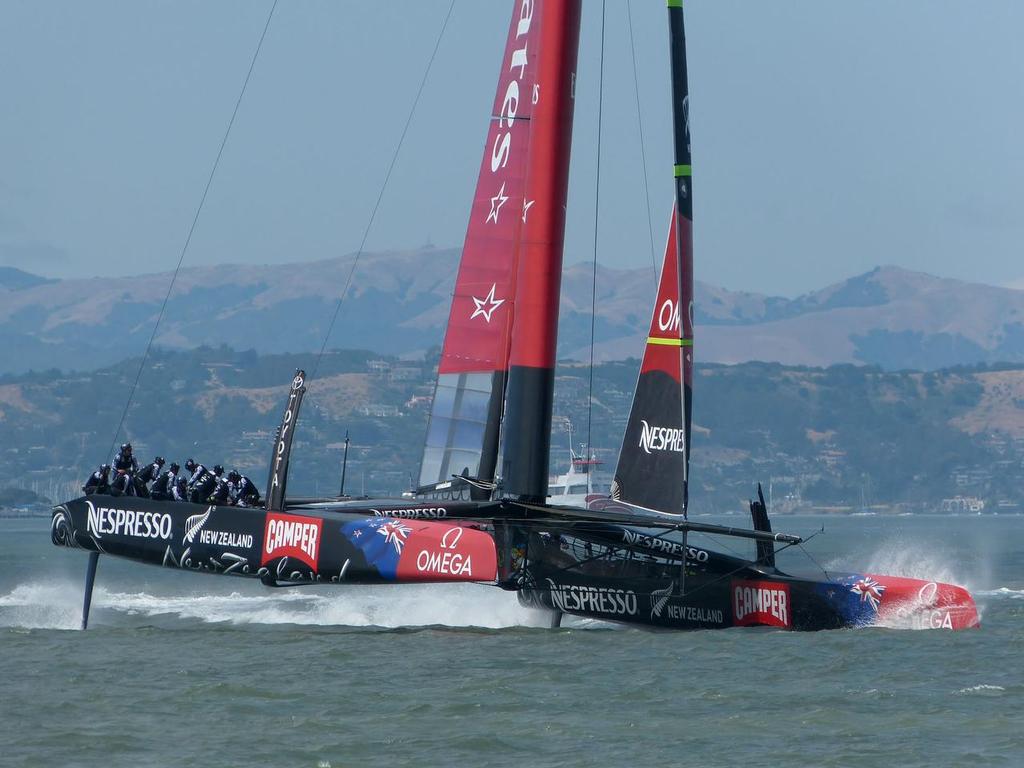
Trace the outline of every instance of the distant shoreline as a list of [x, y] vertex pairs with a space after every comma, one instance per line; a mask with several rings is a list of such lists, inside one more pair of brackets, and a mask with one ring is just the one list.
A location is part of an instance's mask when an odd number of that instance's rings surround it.
[[12, 508], [0, 508], [0, 518], [18, 519], [35, 518], [45, 518], [51, 516], [51, 507], [34, 509]]

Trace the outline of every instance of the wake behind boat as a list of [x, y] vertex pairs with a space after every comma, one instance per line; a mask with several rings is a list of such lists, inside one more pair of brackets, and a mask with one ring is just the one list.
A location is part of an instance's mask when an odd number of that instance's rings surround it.
[[[516, 0], [440, 361], [417, 488], [410, 499], [295, 499], [286, 495], [291, 446], [306, 386], [305, 372], [296, 372], [274, 444], [264, 508], [91, 495], [56, 506], [51, 524], [54, 544], [90, 551], [84, 625], [99, 553], [196, 572], [257, 578], [269, 586], [466, 581], [517, 591], [524, 603], [550, 611], [555, 625], [563, 614], [675, 629], [763, 626], [808, 630], [890, 623], [955, 629], [979, 625], [971, 594], [955, 585], [865, 573], [806, 578], [788, 575], [775, 567], [776, 545], [797, 545], [801, 538], [773, 532], [762, 497], [751, 503], [752, 530], [702, 524], [687, 520], [692, 399], [693, 327], [692, 190], [685, 43], [681, 0], [669, 0], [676, 194], [662, 274], [636, 389], [610, 497], [587, 507], [551, 503], [548, 482], [557, 324], [581, 0]], [[691, 545], [691, 532], [752, 539], [757, 554], [750, 560]]]

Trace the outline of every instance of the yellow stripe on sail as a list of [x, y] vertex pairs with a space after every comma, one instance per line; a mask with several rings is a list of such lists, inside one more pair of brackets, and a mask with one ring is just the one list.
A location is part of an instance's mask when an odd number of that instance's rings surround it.
[[648, 344], [672, 346], [682, 346], [693, 347], [693, 339], [666, 338], [649, 336], [647, 339]]

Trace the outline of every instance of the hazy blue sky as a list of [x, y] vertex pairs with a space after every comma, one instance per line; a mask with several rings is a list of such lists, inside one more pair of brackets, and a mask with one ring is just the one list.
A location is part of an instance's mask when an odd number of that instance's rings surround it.
[[[728, 287], [794, 295], [885, 264], [1024, 289], [1024, 138], [1024, 3], [1019, 0], [866, 0], [862, 2], [689, 0], [686, 7], [690, 51], [697, 278]], [[271, 2], [227, 2], [0, 0], [0, 262], [54, 277], [129, 274], [173, 268]], [[281, 0], [185, 264], [261, 263], [329, 257], [355, 251], [449, 1]], [[512, 3], [459, 0], [367, 246], [371, 249], [461, 245]], [[599, 259], [610, 266], [642, 266], [651, 262], [625, 2], [608, 0]], [[663, 0], [632, 3], [657, 251], [662, 247], [671, 194], [666, 19]], [[600, 2], [585, 0], [567, 249], [571, 261], [592, 258]]]

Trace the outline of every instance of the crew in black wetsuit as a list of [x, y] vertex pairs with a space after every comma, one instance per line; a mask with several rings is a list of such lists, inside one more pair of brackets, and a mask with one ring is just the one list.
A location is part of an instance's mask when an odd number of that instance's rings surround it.
[[[172, 462], [168, 470], [159, 475], [150, 490], [151, 498], [155, 500], [173, 500], [173, 490], [178, 478], [178, 473], [181, 467], [176, 463]], [[162, 463], [163, 459], [157, 458]]]
[[114, 495], [137, 495], [136, 486], [133, 479], [138, 469], [138, 463], [132, 453], [132, 447], [130, 443], [124, 443], [112, 461], [112, 466], [116, 474], [111, 485], [111, 490]]
[[156, 456], [154, 461], [144, 467], [138, 472], [136, 476], [139, 482], [147, 486], [158, 478], [165, 463], [164, 457]]
[[191, 457], [185, 461], [185, 468], [190, 473], [190, 477], [187, 483], [187, 489], [189, 496], [194, 488], [208, 471], [204, 465], [195, 461]]
[[215, 487], [208, 498], [209, 503], [219, 505], [225, 505], [231, 503], [230, 486], [226, 478], [218, 475]]
[[83, 491], [88, 495], [97, 494], [109, 494], [110, 490], [109, 477], [110, 465], [104, 464], [91, 475], [83, 487]]
[[214, 491], [223, 472], [223, 467], [220, 465], [215, 465], [212, 470], [204, 470], [203, 475], [194, 474], [190, 483], [191, 488], [189, 500], [195, 503], [206, 503], [210, 496]]
[[188, 500], [187, 481], [183, 473], [181, 473], [177, 476], [172, 488], [172, 496], [174, 501], [184, 502]]
[[259, 505], [261, 501], [259, 491], [249, 478], [241, 474], [236, 470], [232, 470], [228, 475], [228, 479], [231, 489], [231, 495], [232, 503], [238, 506], [246, 507]]

